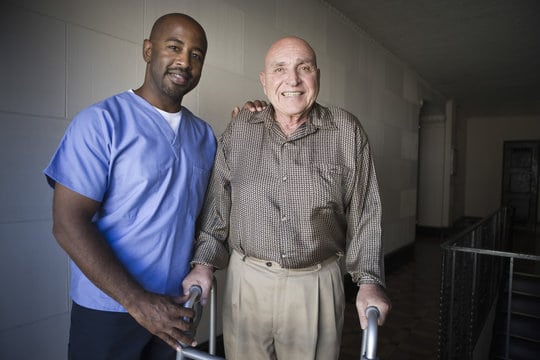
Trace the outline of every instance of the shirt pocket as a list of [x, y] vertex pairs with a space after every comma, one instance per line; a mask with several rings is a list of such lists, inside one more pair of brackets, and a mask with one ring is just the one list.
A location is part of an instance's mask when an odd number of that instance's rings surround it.
[[348, 169], [344, 166], [337, 164], [314, 163], [311, 167], [310, 179], [312, 190], [310, 193], [313, 210], [331, 210], [335, 212], [342, 213], [344, 212], [344, 206], [345, 186], [348, 175]]

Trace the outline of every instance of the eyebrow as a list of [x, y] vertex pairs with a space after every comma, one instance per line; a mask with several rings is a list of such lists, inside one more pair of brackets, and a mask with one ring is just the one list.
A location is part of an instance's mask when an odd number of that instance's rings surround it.
[[[306, 64], [315, 65], [315, 62], [312, 60], [314, 59], [296, 59], [295, 65], [297, 66], [299, 65]], [[269, 65], [273, 67], [279, 66], [283, 66], [288, 64], [291, 62], [283, 61], [274, 61], [276, 62], [271, 62]]]
[[[170, 37], [170, 38], [165, 39], [165, 42], [173, 42], [178, 43], [182, 45], [184, 45], [184, 42], [179, 39], [174, 37]], [[202, 48], [198, 47], [195, 47], [194, 49], [204, 54], [205, 53]]]

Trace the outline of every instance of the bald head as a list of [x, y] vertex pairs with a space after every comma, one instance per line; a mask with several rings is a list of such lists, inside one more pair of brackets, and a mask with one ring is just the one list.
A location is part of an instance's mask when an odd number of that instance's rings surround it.
[[284, 53], [291, 54], [291, 55], [300, 52], [305, 55], [305, 59], [310, 61], [316, 68], [317, 66], [316, 56], [315, 52], [308, 42], [301, 38], [292, 36], [288, 36], [280, 39], [273, 43], [267, 52], [265, 60], [265, 67], [267, 67], [271, 61], [275, 58], [276, 54]]
[[180, 13], [171, 13], [162, 16], [156, 20], [152, 28], [149, 39], [152, 41], [156, 39], [161, 37], [164, 32], [166, 32], [169, 27], [175, 24], [179, 23], [187, 25], [199, 32], [204, 44], [204, 50], [206, 53], [207, 45], [207, 40], [205, 32], [202, 26], [194, 19], [188, 15]]

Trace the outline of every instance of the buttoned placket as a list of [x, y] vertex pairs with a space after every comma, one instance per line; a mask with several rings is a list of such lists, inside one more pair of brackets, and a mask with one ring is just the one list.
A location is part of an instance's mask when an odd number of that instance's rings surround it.
[[291, 237], [294, 233], [291, 222], [291, 206], [290, 202], [292, 189], [294, 186], [290, 182], [290, 176], [289, 174], [291, 167], [295, 160], [295, 154], [297, 142], [317, 130], [313, 127], [304, 127], [296, 130], [291, 136], [287, 138], [281, 133], [276, 131], [279, 146], [278, 165], [280, 176], [280, 201], [279, 208], [280, 224], [279, 237], [281, 265], [287, 267], [292, 265], [289, 260], [293, 255], [295, 241]]
[[279, 146], [278, 166], [281, 177], [280, 187], [280, 197], [279, 195], [280, 202], [279, 207], [280, 225], [279, 238], [281, 262], [282, 265], [286, 265], [288, 253], [287, 252], [287, 248], [291, 243], [290, 234], [291, 236], [290, 225], [290, 221], [288, 217], [290, 214], [290, 210], [288, 202], [289, 200], [290, 184], [288, 174], [289, 165], [291, 160], [290, 155], [290, 149], [291, 145], [286, 139], [281, 139]]

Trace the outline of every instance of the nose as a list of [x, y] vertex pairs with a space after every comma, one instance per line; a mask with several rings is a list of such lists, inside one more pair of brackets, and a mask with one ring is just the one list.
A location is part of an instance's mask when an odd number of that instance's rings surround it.
[[299, 84], [300, 80], [300, 78], [297, 71], [294, 69], [295, 70], [291, 70], [288, 72], [287, 83], [288, 85], [295, 86]]
[[175, 65], [177, 65], [184, 69], [190, 69], [191, 67], [191, 63], [189, 53], [185, 51], [182, 51], [177, 54], [175, 61]]

